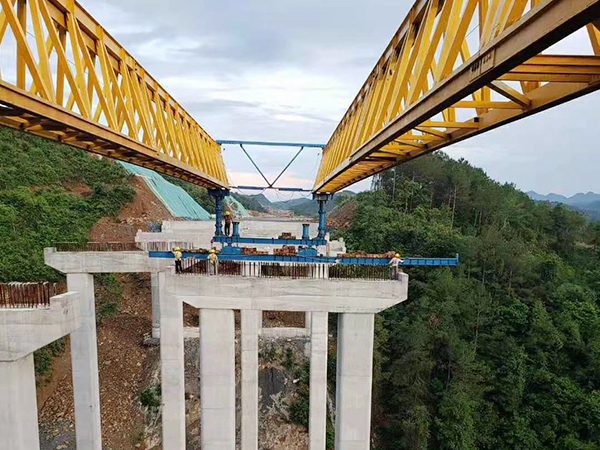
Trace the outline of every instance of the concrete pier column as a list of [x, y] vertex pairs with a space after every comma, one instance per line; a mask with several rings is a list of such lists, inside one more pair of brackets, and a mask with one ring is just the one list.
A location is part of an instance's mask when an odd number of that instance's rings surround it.
[[78, 449], [93, 450], [102, 450], [101, 431], [101, 422], [97, 340], [93, 275], [85, 273], [67, 274], [68, 291], [80, 292], [80, 327], [70, 334], [74, 398], [76, 441]]
[[309, 427], [309, 450], [325, 450], [326, 442], [326, 431], [327, 411], [326, 407], [327, 395], [327, 360], [328, 338], [328, 312], [312, 312], [311, 335], [310, 366], [310, 404]]
[[165, 288], [165, 273], [161, 271], [158, 275], [160, 306], [160, 345], [161, 367], [162, 405], [162, 422], [163, 450], [178, 450], [185, 449], [186, 441], [185, 388], [184, 370], [183, 303], [168, 295]]
[[200, 309], [200, 367], [201, 401], [201, 446], [203, 450], [235, 450], [235, 339], [234, 311], [229, 310]]
[[259, 401], [258, 378], [258, 336], [260, 328], [262, 325], [262, 311], [254, 310], [241, 310], [241, 409], [241, 450], [258, 450], [258, 405]]
[[374, 331], [374, 314], [339, 313], [338, 324], [338, 343], [337, 356], [335, 450], [369, 450], [370, 443], [373, 345]]
[[152, 309], [152, 338], [158, 339], [160, 335], [160, 310], [159, 287], [159, 278], [158, 273], [151, 273], [151, 287]]
[[0, 362], [0, 450], [40, 450], [38, 423], [36, 393], [33, 352], [26, 356], [15, 361]]

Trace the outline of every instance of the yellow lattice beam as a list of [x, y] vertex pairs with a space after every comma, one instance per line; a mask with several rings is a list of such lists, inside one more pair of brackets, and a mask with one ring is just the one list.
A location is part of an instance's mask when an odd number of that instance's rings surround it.
[[[560, 104], [600, 88], [600, 0], [419, 0], [412, 8], [339, 124], [325, 148], [314, 188], [315, 192], [335, 192], [385, 169], [491, 129]], [[550, 46], [578, 29], [586, 26], [593, 53], [568, 56], [543, 54]]]
[[75, 0], [0, 0], [0, 50], [3, 54], [3, 65], [0, 69], [0, 102], [4, 107], [0, 112], [0, 124], [31, 133], [89, 151], [149, 168], [211, 188], [228, 188], [228, 183], [220, 147], [200, 126], [143, 68], [124, 48], [119, 45]]

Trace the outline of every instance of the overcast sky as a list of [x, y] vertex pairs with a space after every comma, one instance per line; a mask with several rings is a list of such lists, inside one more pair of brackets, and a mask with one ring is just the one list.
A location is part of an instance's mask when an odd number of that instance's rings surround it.
[[[215, 139], [227, 139], [325, 143], [411, 6], [414, 0], [263, 0], [259, 2], [245, 2], [241, 0], [80, 0], [81, 4], [178, 100]], [[594, 94], [446, 149], [452, 157], [464, 157], [499, 181], [515, 183], [520, 189], [571, 195], [579, 191], [600, 191], [598, 143], [600, 139], [600, 94]], [[308, 148], [278, 185], [312, 187], [321, 153]], [[225, 146], [225, 157], [232, 184], [261, 184], [261, 179], [238, 147]], [[295, 149], [248, 147], [268, 176], [272, 180], [295, 153]], [[581, 33], [558, 45], [561, 53], [588, 52], [585, 34]], [[353, 186], [354, 190], [368, 188], [369, 181]]]

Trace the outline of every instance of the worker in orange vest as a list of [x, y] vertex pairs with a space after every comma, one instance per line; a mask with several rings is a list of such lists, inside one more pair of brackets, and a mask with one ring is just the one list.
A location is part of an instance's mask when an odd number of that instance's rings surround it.
[[400, 274], [403, 273], [401, 267], [400, 269], [400, 264], [404, 262], [405, 261], [401, 258], [399, 253], [396, 253], [394, 257], [390, 260], [389, 265], [390, 266], [394, 268], [393, 277], [396, 280], [401, 280], [401, 278]]

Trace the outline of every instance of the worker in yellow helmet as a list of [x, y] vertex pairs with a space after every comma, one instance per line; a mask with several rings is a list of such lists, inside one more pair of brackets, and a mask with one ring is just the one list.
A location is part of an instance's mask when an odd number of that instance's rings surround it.
[[175, 260], [175, 264], [176, 274], [178, 274], [182, 273], [182, 253], [180, 247], [176, 247], [173, 252]]
[[233, 220], [233, 215], [228, 211], [226, 211], [224, 217], [224, 225], [225, 235], [229, 237], [230, 235], [231, 237], [232, 229], [231, 231]]
[[394, 257], [390, 260], [389, 265], [389, 266], [393, 267], [394, 271], [393, 274], [393, 278], [396, 280], [401, 280], [401, 278], [400, 274], [403, 273], [401, 267], [400, 269], [400, 264], [401, 264], [405, 261], [401, 258], [399, 253], [396, 253]]
[[208, 264], [208, 271], [209, 275], [217, 275], [218, 273], [218, 264], [219, 260], [215, 249], [213, 248], [210, 252], [207, 258]]

